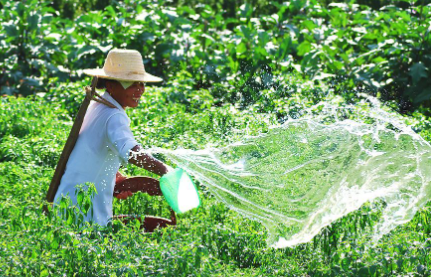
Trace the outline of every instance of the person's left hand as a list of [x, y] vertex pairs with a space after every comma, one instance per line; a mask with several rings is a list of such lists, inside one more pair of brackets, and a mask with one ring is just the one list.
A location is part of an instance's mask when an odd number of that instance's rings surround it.
[[122, 182], [128, 178], [124, 176], [118, 171], [116, 174], [115, 184], [118, 184]]
[[134, 194], [130, 191], [122, 191], [118, 194], [114, 196], [118, 199], [123, 199], [123, 200], [133, 195]]

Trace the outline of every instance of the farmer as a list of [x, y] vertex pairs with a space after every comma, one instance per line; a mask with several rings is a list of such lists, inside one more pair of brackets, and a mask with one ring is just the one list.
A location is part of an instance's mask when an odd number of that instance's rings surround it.
[[[138, 51], [114, 49], [109, 52], [102, 69], [90, 69], [84, 70], [85, 74], [99, 77], [97, 88], [107, 89], [101, 97], [109, 102], [111, 107], [102, 103], [92, 102], [87, 111], [77, 141], [68, 161], [57, 192], [54, 199], [54, 203], [58, 203], [62, 196], [68, 195], [76, 206], [75, 185], [89, 182], [94, 183], [97, 193], [93, 199], [93, 217], [88, 213], [85, 218], [88, 221], [92, 220], [100, 225], [105, 226], [113, 218], [112, 204], [115, 185], [128, 179], [118, 172], [121, 165], [131, 163], [159, 175], [165, 175], [171, 168], [148, 154], [144, 153], [142, 147], [135, 139], [130, 129], [130, 120], [124, 110], [129, 107], [134, 108], [138, 106], [140, 98], [145, 93], [145, 82], [161, 82], [161, 78], [151, 75], [145, 71], [141, 55]], [[131, 196], [131, 192], [126, 190], [115, 196], [122, 199]]]

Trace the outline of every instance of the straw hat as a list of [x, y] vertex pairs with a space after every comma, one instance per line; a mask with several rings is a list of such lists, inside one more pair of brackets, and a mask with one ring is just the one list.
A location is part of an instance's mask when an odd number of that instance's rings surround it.
[[137, 50], [117, 49], [112, 49], [108, 54], [104, 64], [103, 68], [91, 69], [87, 69], [83, 70], [84, 73], [91, 76], [96, 76], [100, 78], [117, 80], [122, 81], [131, 81], [154, 82], [159, 82], [164, 81], [160, 78], [146, 72], [144, 66], [141, 54]]

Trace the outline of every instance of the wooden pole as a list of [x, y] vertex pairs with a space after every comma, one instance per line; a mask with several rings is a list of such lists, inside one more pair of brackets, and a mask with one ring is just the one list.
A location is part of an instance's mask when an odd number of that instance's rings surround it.
[[[85, 114], [92, 98], [93, 98], [98, 79], [97, 77], [93, 77], [91, 85], [91, 95], [86, 94], [86, 96], [83, 101], [81, 105], [65, 145], [61, 154], [58, 162], [51, 182], [47, 194], [46, 199], [49, 203], [53, 202], [54, 198], [60, 184], [61, 179], [63, 175], [69, 158], [78, 138]], [[44, 210], [47, 211], [47, 207], [45, 206]]]

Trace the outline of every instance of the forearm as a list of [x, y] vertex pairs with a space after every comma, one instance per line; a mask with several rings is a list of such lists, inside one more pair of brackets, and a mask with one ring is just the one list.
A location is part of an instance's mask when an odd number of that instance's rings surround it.
[[123, 175], [118, 171], [116, 174], [116, 176], [115, 183], [118, 184], [125, 180], [126, 179], [128, 178]]
[[135, 165], [145, 169], [160, 176], [164, 175], [165, 174], [172, 169], [169, 166], [158, 160], [152, 156], [143, 152], [141, 147], [138, 145], [131, 150], [132, 151], [129, 157], [129, 163], [131, 163]]

